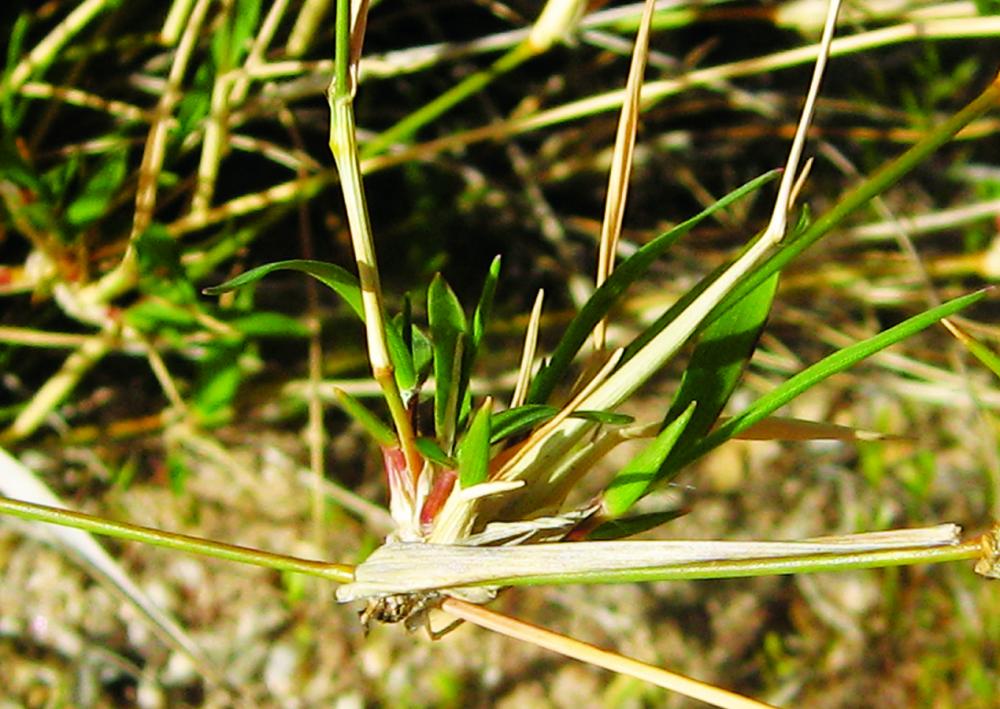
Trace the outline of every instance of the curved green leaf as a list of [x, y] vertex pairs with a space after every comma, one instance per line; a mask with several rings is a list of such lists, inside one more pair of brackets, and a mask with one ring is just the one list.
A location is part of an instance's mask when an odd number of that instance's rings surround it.
[[365, 429], [377, 443], [383, 446], [399, 446], [398, 440], [394, 432], [363, 404], [359, 400], [340, 388], [334, 387], [334, 394], [343, 410]]
[[491, 412], [492, 400], [488, 398], [475, 414], [466, 434], [462, 439], [457, 448], [456, 456], [458, 464], [458, 476], [461, 487], [465, 488], [487, 481], [490, 453]]
[[529, 404], [506, 410], [493, 415], [492, 420], [492, 436], [491, 443], [496, 443], [506, 438], [529, 430], [535, 426], [554, 417], [558, 412], [557, 407], [540, 404]]
[[612, 519], [622, 515], [645, 494], [651, 485], [657, 480], [659, 469], [679, 439], [694, 414], [696, 403], [692, 401], [683, 412], [660, 432], [657, 437], [620, 470], [603, 494], [603, 508], [607, 517]]
[[497, 255], [491, 263], [473, 318], [471, 338], [471, 345], [468, 356], [473, 359], [477, 352], [486, 328], [486, 324], [492, 312], [492, 307], [500, 273], [501, 257]]
[[309, 328], [295, 318], [280, 313], [265, 311], [261, 311], [238, 316], [226, 322], [244, 335], [250, 337], [308, 337], [310, 333]]
[[686, 465], [752, 425], [762, 420], [799, 395], [827, 378], [924, 329], [944, 318], [982, 299], [989, 289], [959, 297], [917, 315], [872, 337], [845, 348], [808, 367], [753, 403], [741, 413], [729, 419], [697, 444], [684, 451], [676, 462], [678, 466]]
[[[360, 286], [357, 278], [341, 267], [331, 263], [299, 259], [282, 261], [266, 264], [250, 270], [222, 284], [202, 289], [205, 295], [216, 295], [247, 286], [278, 270], [291, 270], [305, 273], [313, 277], [341, 296], [360, 320], [364, 322], [364, 316]], [[397, 327], [391, 323], [387, 323], [386, 330], [387, 343], [396, 381], [400, 388], [405, 391], [413, 388], [417, 382], [412, 357]]]
[[457, 462], [443, 450], [433, 439], [427, 438], [417, 438], [415, 444], [420, 454], [426, 459], [447, 469], [453, 469], [457, 466]]
[[364, 320], [360, 286], [356, 277], [335, 264], [311, 260], [296, 259], [276, 262], [260, 266], [243, 273], [219, 285], [206, 288], [201, 291], [207, 295], [216, 295], [249, 285], [278, 270], [290, 270], [302, 272], [314, 277], [342, 297], [360, 319]]
[[657, 482], [673, 478], [680, 469], [678, 462], [680, 454], [706, 435], [715, 423], [736, 387], [754, 351], [759, 336], [768, 316], [778, 282], [778, 273], [769, 278], [709, 325], [701, 335], [664, 422], [672, 421], [693, 402], [698, 401], [697, 409], [672, 452], [660, 467]]

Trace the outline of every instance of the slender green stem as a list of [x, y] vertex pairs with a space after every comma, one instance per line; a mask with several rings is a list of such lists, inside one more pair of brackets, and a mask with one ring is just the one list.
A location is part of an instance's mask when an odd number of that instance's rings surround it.
[[335, 59], [334, 74], [331, 93], [331, 99], [342, 100], [350, 98], [351, 88], [348, 83], [350, 50], [351, 20], [351, 2], [344, 0], [338, 0], [336, 7], [335, 34]]
[[542, 574], [490, 580], [489, 584], [480, 585], [504, 586], [633, 583], [657, 581], [714, 579], [840, 571], [979, 559], [982, 554], [981, 542], [979, 538], [953, 546], [888, 550], [884, 551], [818, 555], [808, 557], [717, 561], [664, 567], [591, 572]]
[[81, 529], [88, 532], [216, 558], [284, 571], [291, 571], [320, 577], [338, 583], [350, 583], [353, 579], [353, 567], [349, 565], [298, 558], [176, 533], [171, 533], [143, 526], [107, 520], [82, 513], [0, 497], [0, 513], [28, 520], [44, 522]]
[[329, 91], [329, 104], [331, 112], [329, 146], [338, 168], [362, 293], [368, 352], [373, 375], [380, 386], [389, 409], [409, 470], [415, 481], [424, 466], [415, 445], [415, 434], [393, 373], [394, 369], [388, 350], [384, 309], [371, 227], [358, 156], [349, 69], [350, 17], [348, 0], [339, 0], [337, 12], [337, 34], [335, 75]]

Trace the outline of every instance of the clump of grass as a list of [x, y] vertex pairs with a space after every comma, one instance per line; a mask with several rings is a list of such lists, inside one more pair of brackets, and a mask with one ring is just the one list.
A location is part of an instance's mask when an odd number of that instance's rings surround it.
[[[323, 391], [328, 389], [381, 446], [395, 541], [453, 544], [634, 534], [675, 515], [668, 509], [626, 517], [642, 496], [740, 432], [748, 435], [765, 422], [773, 426], [765, 437], [858, 439], [865, 432], [799, 420], [766, 419], [808, 387], [977, 300], [980, 295], [939, 298], [928, 289], [929, 308], [880, 334], [857, 337], [786, 381], [725, 421], [718, 418], [738, 388], [772, 302], [778, 274], [797, 255], [922, 162], [943, 142], [994, 104], [995, 87], [924, 137], [904, 156], [845, 193], [815, 219], [805, 213], [782, 248], [771, 254], [781, 228], [740, 260], [740, 277], [720, 266], [615, 355], [606, 353], [602, 322], [663, 251], [681, 249], [679, 238], [764, 184], [767, 177], [720, 201], [710, 198], [701, 214], [651, 241], [611, 272], [628, 180], [627, 136], [634, 131], [638, 83], [633, 84], [613, 172], [619, 196], [608, 200], [600, 262], [604, 280], [567, 327], [540, 372], [535, 354], [524, 356], [512, 407], [500, 411], [493, 399], [476, 397], [473, 367], [486, 345], [495, 293], [505, 287], [498, 261], [489, 268], [474, 308], [465, 309], [445, 280], [436, 277], [427, 288], [425, 323], [405, 304], [397, 318], [383, 302], [360, 174], [489, 137], [510, 139], [511, 160], [518, 165], [515, 134], [622, 103], [614, 93], [470, 131], [456, 130], [437, 140], [400, 146], [465, 99], [575, 27], [574, 12], [552, 10], [502, 59], [376, 139], [355, 143], [348, 64], [357, 65], [363, 31], [346, 41], [346, 6], [341, 3], [332, 136], [360, 278], [334, 265], [309, 259], [266, 265], [227, 284], [232, 289], [280, 269], [303, 270], [330, 286], [365, 323], [371, 366], [390, 426], [351, 393], [355, 380], [323, 388], [318, 334], [319, 299], [311, 295], [301, 320], [257, 306], [247, 290], [209, 304], [196, 293], [222, 267], [241, 271], [242, 250], [335, 176], [307, 153], [288, 103], [293, 92], [268, 105], [272, 82], [253, 95], [256, 80], [329, 73], [329, 63], [282, 65], [263, 60], [289, 6], [239, 2], [216, 18], [206, 2], [174, 3], [160, 38], [172, 51], [167, 65], [155, 58], [135, 71], [136, 85], [162, 89], [148, 114], [112, 100], [59, 90], [28, 80], [59, 57], [65, 43], [108, 7], [88, 1], [22, 59], [17, 48], [30, 30], [27, 14], [16, 26], [3, 98], [11, 160], [3, 191], [9, 224], [27, 239], [25, 270], [9, 269], [13, 286], [51, 295], [78, 332], [5, 330], [8, 341], [23, 346], [69, 347], [74, 351], [23, 405], [11, 410], [5, 440], [21, 446], [111, 355], [138, 355], [148, 364], [169, 406], [147, 421], [115, 421], [121, 434], [163, 428], [165, 473], [175, 494], [184, 496], [200, 477], [194, 457], [211, 457], [228, 470], [241, 468], [216, 443], [213, 430], [232, 421], [266, 337], [310, 342], [306, 387], [312, 468], [314, 543], [324, 534]], [[41, 121], [28, 144], [18, 138], [28, 122], [27, 98], [61, 98], [94, 107], [111, 117], [116, 129], [89, 164], [86, 141], [54, 157], [58, 168], [41, 174], [30, 144], [39, 145], [48, 129]], [[345, 582], [353, 576], [348, 566], [284, 558], [6, 503], [5, 510], [134, 538]], [[671, 405], [634, 420], [615, 410], [693, 334], [697, 340]], [[295, 173], [294, 178], [219, 201], [227, 143]], [[934, 472], [916, 459], [902, 477], [909, 496], [905, 512], [891, 507], [844, 525], [854, 530], [936, 520], [928, 504]], [[417, 593], [380, 586], [366, 615], [389, 618], [411, 599], [417, 611], [436, 604], [470, 618], [481, 613], [433, 584]], [[619, 442], [651, 438], [653, 443], [620, 465], [619, 475], [584, 504], [563, 505], [586, 473]], [[693, 82], [738, 97], [728, 80], [761, 67], [738, 63], [689, 74], [686, 81], [648, 81], [643, 95], [656, 102]], [[665, 578], [791, 570], [758, 560], [652, 570], [643, 578]], [[780, 640], [764, 642], [770, 686], [787, 686], [797, 667]], [[263, 118], [286, 127], [291, 147], [237, 132]], [[303, 6], [283, 54], [299, 55], [315, 6]], [[968, 557], [977, 551], [968, 545], [910, 552], [909, 561]], [[818, 290], [859, 280], [826, 267], [807, 277]], [[79, 71], [103, 51], [100, 41], [65, 52]], [[336, 499], [377, 523], [386, 517], [341, 488]], [[198, 151], [197, 171], [174, 187], [165, 165], [179, 165]], [[873, 488], [885, 483], [887, 462], [867, 456], [865, 476]], [[527, 354], [545, 328], [540, 306], [528, 325]], [[577, 366], [576, 357], [597, 327], [595, 361]], [[553, 253], [573, 253], [564, 234], [549, 233]], [[511, 578], [482, 581], [488, 587], [554, 580]], [[784, 217], [790, 203], [790, 180], [774, 214]], [[143, 143], [141, 162], [125, 147], [138, 136]], [[302, 597], [295, 581], [286, 581], [290, 603]], [[890, 280], [887, 290], [897, 300], [906, 284]], [[686, 178], [694, 195], [707, 194], [697, 179]], [[223, 223], [222, 235], [190, 236]], [[476, 601], [494, 594], [489, 588], [465, 594]], [[693, 21], [668, 13], [656, 16], [660, 22]], [[577, 576], [562, 572], [562, 581], [612, 579]], [[776, 55], [770, 66], [803, 59]], [[826, 607], [803, 585], [814, 609]], [[857, 564], [889, 563], [872, 554]], [[265, 181], [276, 173], [258, 169], [253, 177]], [[181, 121], [178, 139], [169, 137], [174, 120]], [[175, 643], [185, 648], [183, 635], [170, 628]], [[984, 31], [979, 17], [965, 31]], [[814, 571], [831, 558], [808, 560]], [[7, 469], [29, 478], [12, 460]], [[990, 681], [984, 668], [974, 686]], [[994, 486], [987, 470], [985, 498]], [[197, 42], [211, 28], [211, 44]], [[913, 373], [910, 362], [893, 366]]]

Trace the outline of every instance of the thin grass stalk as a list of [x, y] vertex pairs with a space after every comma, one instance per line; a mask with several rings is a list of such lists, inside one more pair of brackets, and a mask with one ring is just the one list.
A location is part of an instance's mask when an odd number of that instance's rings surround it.
[[430, 123], [461, 102], [479, 92], [499, 77], [513, 70], [535, 55], [535, 49], [525, 42], [516, 46], [484, 70], [474, 73], [421, 108], [409, 114], [397, 123], [363, 144], [361, 155], [363, 159], [369, 159], [379, 155], [398, 143], [404, 142], [412, 136], [422, 127]]
[[180, 37], [195, 0], [173, 0], [160, 34], [162, 41], [168, 46], [174, 46]]
[[[655, 4], [654, 0], [647, 0], [637, 35], [625, 91], [626, 99], [623, 103], [617, 129], [611, 168], [609, 172], [604, 217], [602, 221], [595, 286], [599, 288], [607, 279], [614, 267], [624, 215], [633, 163], [633, 157], [640, 110], [639, 99], [649, 48], [650, 25]], [[603, 317], [595, 327], [593, 333], [595, 351], [601, 351], [606, 347], [607, 319]]]
[[633, 677], [724, 709], [760, 709], [772, 706], [622, 655], [489, 610], [481, 606], [448, 597], [442, 603], [442, 610], [453, 616], [509, 637], [529, 643], [590, 664]]
[[346, 206], [350, 233], [362, 292], [368, 355], [374, 378], [378, 381], [397, 432], [411, 478], [415, 484], [423, 466], [422, 460], [416, 449], [413, 427], [393, 374], [394, 369], [388, 351], [385, 318], [378, 269], [358, 156], [352, 103], [354, 88], [350, 72], [350, 0], [337, 0], [337, 34], [335, 75], [328, 94], [331, 113], [329, 146], [337, 165]]
[[83, 107], [107, 114], [112, 118], [123, 123], [131, 123], [149, 121], [152, 117], [148, 110], [123, 101], [105, 98], [78, 88], [53, 85], [42, 81], [29, 81], [22, 85], [18, 92], [22, 97], [60, 101], [73, 106]]
[[[700, 580], [826, 572], [979, 560], [981, 566], [991, 568], [997, 534], [995, 530], [954, 545], [859, 552], [848, 552], [788, 558], [780, 557], [703, 562], [634, 569], [620, 569], [497, 576], [486, 582], [469, 582], [468, 586], [483, 585], [521, 586], [583, 584], [636, 583], [655, 581]], [[321, 577], [340, 584], [348, 584], [354, 581], [354, 567], [348, 564], [310, 560], [233, 545], [188, 535], [172, 533], [143, 526], [109, 520], [82, 513], [0, 496], [0, 514], [79, 529], [96, 534], [279, 570], [291, 571]]]
[[[831, 57], [845, 56], [905, 42], [955, 38], [994, 37], [1000, 33], [1000, 17], [978, 17], [965, 20], [929, 20], [925, 22], [909, 23], [834, 39], [830, 49]], [[817, 44], [784, 51], [752, 59], [742, 60], [688, 72], [682, 78], [651, 81], [644, 84], [641, 99], [644, 106], [649, 107], [666, 98], [702, 85], [709, 85], [720, 80], [764, 74], [816, 61], [820, 49]], [[423, 146], [431, 145], [435, 151], [473, 142], [518, 134], [618, 109], [624, 100], [624, 90], [614, 90], [529, 115], [512, 118], [505, 122], [458, 134]]]
[[0, 434], [0, 442], [7, 443], [20, 440], [32, 434], [58, 405], [62, 403], [87, 373], [110, 352], [117, 337], [117, 328], [112, 328], [106, 332], [90, 337], [64, 361], [58, 372], [49, 378], [36, 392], [29, 402], [18, 414], [9, 427]]
[[274, 0], [257, 33], [239, 74], [233, 83], [230, 100], [233, 105], [241, 105], [246, 99], [251, 83], [250, 77], [256, 68], [266, 63], [265, 55], [278, 29], [291, 0]]
[[509, 408], [516, 408], [524, 403], [528, 390], [534, 365], [544, 297], [544, 291], [540, 289], [537, 294], [528, 320], [516, 383], [513, 390]]
[[134, 241], [145, 232], [151, 224], [157, 200], [158, 181], [165, 156], [169, 128], [172, 121], [172, 112], [181, 97], [181, 84], [199, 37], [211, 0], [197, 0], [176, 50], [163, 94], [156, 108], [154, 121], [148, 134], [139, 173], [133, 221], [126, 250], [121, 262], [111, 271], [80, 295], [82, 308], [99, 306], [128, 291], [133, 287], [138, 276]]
[[[361, 162], [361, 173], [366, 174], [417, 159], [426, 161], [439, 153], [484, 141], [496, 140], [620, 108], [623, 92], [614, 91], [537, 113], [455, 133], [446, 137], [423, 142], [391, 154], [367, 158]], [[302, 180], [294, 180], [271, 187], [256, 194], [238, 197], [203, 214], [182, 216], [168, 226], [171, 234], [180, 235], [212, 226], [233, 217], [246, 215], [266, 208], [276, 203], [309, 199], [333, 181], [333, 170]], [[1000, 18], [980, 17], [957, 26], [950, 22], [932, 20], [919, 24], [909, 23], [886, 36], [884, 29], [835, 40], [830, 54], [843, 56], [883, 46], [907, 41], [994, 36], [1000, 33]], [[697, 86], [708, 85], [719, 80], [768, 72], [800, 65], [816, 59], [816, 47], [803, 47], [762, 57], [689, 72], [684, 79], [647, 82], [643, 88], [643, 101], [655, 102]], [[301, 62], [264, 65], [253, 73], [254, 78], [264, 79], [302, 72]], [[328, 63], [317, 63], [317, 71], [329, 72]]]
[[[66, 313], [82, 322], [96, 324], [105, 329], [108, 320], [106, 303], [134, 287], [138, 274], [134, 241], [150, 226], [156, 202], [158, 176], [162, 168], [171, 113], [180, 97], [180, 86], [211, 0], [198, 0], [189, 23], [178, 47], [168, 77], [167, 87], [158, 105], [154, 122], [149, 131], [140, 169], [133, 222], [126, 251], [118, 265], [97, 282], [78, 291], [62, 284], [54, 288], [54, 294]], [[70, 358], [57, 373], [47, 381], [14, 423], [3, 433], [3, 440], [14, 440], [31, 434], [50, 411], [69, 395], [85, 372], [94, 366], [109, 349], [108, 344], [91, 344]]]
[[81, 4], [74, 8], [65, 19], [49, 32], [13, 70], [3, 88], [4, 92], [15, 92], [38, 71], [52, 63], [59, 52], [69, 41], [86, 27], [95, 17], [106, 9], [117, 5], [117, 0], [85, 0]]
[[525, 574], [492, 580], [488, 583], [507, 586], [536, 586], [540, 585], [637, 583], [745, 578], [767, 576], [838, 572], [978, 560], [983, 558], [983, 536], [956, 545], [926, 548], [914, 548], [842, 553], [791, 558], [747, 559], [705, 562], [641, 569], [571, 572], [531, 575]]
[[291, 57], [299, 57], [307, 52], [330, 5], [331, 0], [305, 0], [305, 1], [297, 16], [285, 48], [287, 55]]
[[91, 533], [180, 551], [282, 571], [288, 571], [317, 576], [338, 583], [349, 583], [353, 578], [353, 567], [349, 565], [298, 558], [225, 543], [189, 535], [167, 532], [133, 524], [112, 521], [78, 512], [0, 497], [0, 513], [28, 520], [50, 523], [83, 530]]
[[481, 91], [495, 79], [515, 69], [526, 61], [548, 50], [560, 39], [568, 35], [576, 26], [585, 4], [580, 0], [548, 0], [528, 36], [485, 69], [474, 73], [421, 108], [407, 116], [363, 145], [361, 155], [363, 159], [371, 158], [408, 139], [423, 127], [463, 101]]

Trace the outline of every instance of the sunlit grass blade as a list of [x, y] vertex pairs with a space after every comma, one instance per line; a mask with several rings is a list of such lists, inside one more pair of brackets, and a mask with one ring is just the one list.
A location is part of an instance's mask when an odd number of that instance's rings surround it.
[[496, 256], [491, 263], [482, 289], [481, 294], [473, 315], [471, 334], [471, 345], [468, 351], [470, 357], [474, 358], [482, 341], [492, 311], [494, 299], [499, 278], [501, 265], [501, 256]]
[[663, 478], [672, 478], [680, 468], [752, 425], [762, 420], [793, 399], [825, 379], [928, 327], [941, 319], [981, 300], [990, 291], [982, 290], [952, 300], [915, 316], [875, 336], [845, 348], [827, 357], [792, 377], [769, 393], [759, 399], [744, 411], [728, 420], [698, 443], [679, 454], [675, 460], [668, 461], [670, 467], [662, 470]]
[[[722, 315], [705, 329], [682, 377], [680, 385], [664, 421], [670, 424], [696, 401], [697, 405], [682, 433], [676, 447], [672, 446], [668, 456], [655, 466], [658, 471], [677, 469], [671, 460], [681, 456], [697, 440], [703, 437], [714, 424], [736, 387], [756, 345], [761, 330], [767, 318], [779, 278], [775, 274]], [[645, 485], [641, 490], [632, 484], [628, 485], [629, 493], [616, 492], [611, 494], [608, 511], [611, 518], [625, 513], [651, 486], [663, 479], [660, 472], [645, 480]], [[612, 490], [622, 484], [617, 477], [612, 484]]]
[[[596, 286], [600, 287], [614, 269], [617, 258], [617, 250], [623, 222], [633, 161], [640, 109], [640, 93], [649, 52], [650, 25], [655, 5], [654, 0], [646, 0], [639, 29], [636, 36], [625, 92], [625, 98], [621, 109], [609, 173], [596, 274]], [[595, 350], [603, 350], [606, 342], [607, 324], [606, 319], [600, 319], [593, 332]]]
[[550, 49], [557, 41], [566, 36], [574, 29], [584, 8], [583, 0], [548, 0], [545, 5], [528, 38], [514, 46], [487, 68], [470, 75], [419, 109], [411, 113], [383, 132], [365, 143], [362, 149], [362, 157], [367, 158], [385, 151], [395, 144], [409, 140], [418, 130], [465, 100], [481, 91], [497, 78], [515, 69], [529, 59]]
[[735, 560], [700, 562], [657, 567], [653, 566], [626, 570], [588, 571], [532, 575], [524, 574], [489, 582], [509, 586], [519, 586], [638, 583], [746, 578], [766, 576], [838, 572], [976, 560], [982, 558], [982, 544], [978, 538], [960, 544], [922, 547], [914, 546], [885, 550], [845, 552], [800, 557], [754, 558]]
[[776, 274], [740, 301], [704, 330], [682, 376], [681, 381], [664, 421], [669, 423], [693, 402], [698, 402], [698, 407], [682, 439], [682, 443], [694, 436], [701, 437], [712, 426], [728, 401], [753, 353], [761, 331], [767, 319], [778, 281]]
[[655, 512], [645, 513], [609, 520], [599, 524], [596, 528], [585, 535], [585, 539], [596, 541], [625, 539], [651, 530], [686, 514], [689, 510], [685, 508], [679, 508]]
[[539, 289], [537, 293], [529, 316], [523, 344], [516, 382], [510, 401], [509, 409], [515, 409], [525, 404], [532, 380], [532, 374], [535, 364], [535, 358], [541, 321], [541, 317], [544, 300], [544, 290]]
[[705, 320], [710, 321], [769, 277], [781, 269], [845, 220], [851, 214], [887, 190], [914, 169], [925, 164], [932, 154], [957, 135], [960, 131], [982, 115], [1000, 105], [1000, 74], [980, 94], [963, 108], [929, 129], [928, 133], [901, 155], [886, 162], [868, 178], [844, 191], [837, 199], [833, 207], [818, 217], [797, 238], [788, 240], [718, 304]]
[[458, 389], [461, 399], [459, 409], [459, 420], [465, 420], [471, 406], [471, 395], [469, 391], [469, 380], [478, 355], [487, 324], [492, 312], [493, 303], [499, 278], [501, 262], [500, 256], [496, 256], [491, 263], [478, 301], [474, 311], [467, 339], [467, 346], [463, 355], [462, 368], [458, 385]]
[[777, 416], [770, 416], [740, 431], [734, 438], [746, 440], [799, 441], [833, 440], [857, 442], [858, 441], [905, 440], [906, 436], [885, 433], [836, 424]]
[[456, 453], [459, 479], [462, 488], [467, 488], [486, 481], [488, 473], [490, 454], [491, 420], [492, 399], [488, 396], [473, 417], [468, 430], [458, 445]]
[[527, 404], [519, 407], [504, 410], [497, 413], [493, 416], [492, 443], [496, 443], [508, 437], [522, 433], [550, 419], [558, 413], [558, 407], [540, 404]]
[[462, 355], [467, 327], [466, 318], [457, 297], [439, 273], [429, 286], [427, 298], [427, 312], [434, 355], [433, 362], [435, 381], [434, 408], [434, 422], [438, 440], [446, 449], [450, 449], [454, 436], [458, 406], [462, 398], [459, 388], [462, 371]]
[[536, 376], [532, 382], [526, 402], [534, 404], [546, 402], [558, 382], [565, 376], [570, 364], [596, 325], [609, 311], [628, 287], [645, 274], [654, 261], [680, 238], [711, 215], [758, 189], [778, 176], [778, 171], [773, 171], [751, 181], [730, 193], [698, 214], [655, 238], [618, 266], [608, 279], [596, 291], [569, 325], [552, 354], [549, 362]]
[[691, 401], [685, 410], [673, 419], [654, 440], [619, 471], [603, 494], [602, 512], [609, 518], [616, 518], [625, 513], [649, 488], [657, 479], [658, 472], [691, 421], [698, 406], [697, 402]]
[[416, 440], [416, 446], [418, 450], [424, 457], [432, 462], [449, 469], [457, 467], [457, 461], [443, 450], [434, 439], [421, 437]]
[[[365, 322], [365, 315], [360, 284], [355, 276], [335, 264], [312, 260], [296, 259], [265, 264], [245, 272], [221, 284], [203, 289], [205, 295], [217, 295], [250, 285], [276, 271], [288, 270], [306, 273], [322, 283], [339, 295], [346, 302], [361, 321]], [[394, 323], [389, 322], [384, 325], [388, 353], [394, 369], [394, 376], [400, 389], [407, 390], [416, 385], [417, 379], [413, 359], [401, 333]]]

